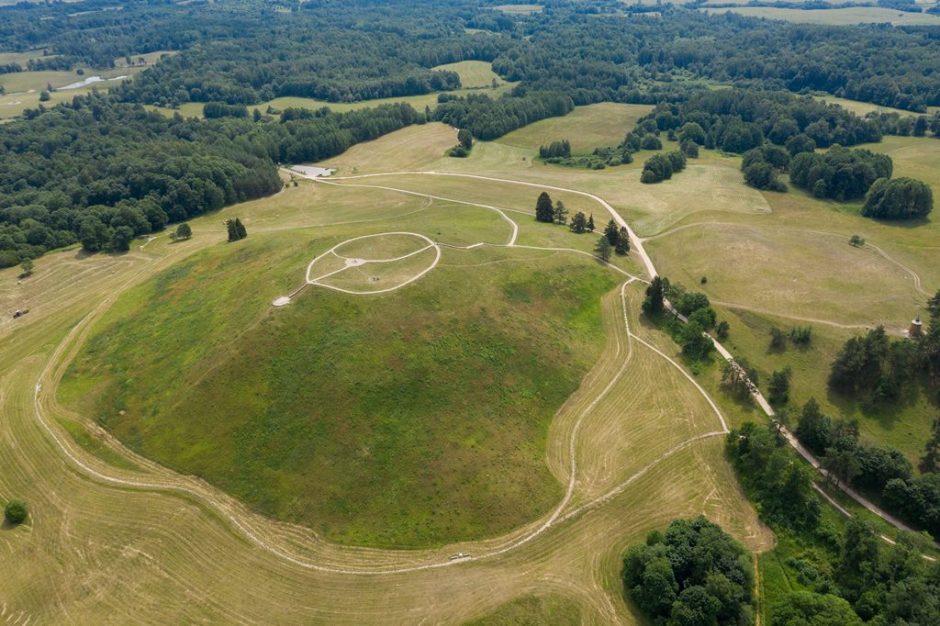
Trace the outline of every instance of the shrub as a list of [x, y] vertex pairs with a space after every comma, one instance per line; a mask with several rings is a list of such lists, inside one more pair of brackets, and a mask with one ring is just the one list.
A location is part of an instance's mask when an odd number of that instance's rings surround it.
[[644, 150], [658, 150], [662, 149], [662, 143], [660, 139], [655, 135], [651, 134], [645, 134], [640, 141], [640, 148]]
[[18, 525], [24, 522], [28, 515], [27, 505], [23, 502], [18, 500], [11, 500], [6, 505], [4, 511], [4, 516], [7, 522], [12, 525]]

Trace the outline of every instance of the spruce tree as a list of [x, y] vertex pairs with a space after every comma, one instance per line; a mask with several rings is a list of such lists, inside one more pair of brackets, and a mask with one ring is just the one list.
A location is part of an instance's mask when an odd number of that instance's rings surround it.
[[554, 213], [553, 215], [555, 224], [562, 225], [567, 224], [567, 215], [568, 211], [561, 200], [558, 200], [555, 204]]
[[584, 233], [587, 229], [587, 219], [583, 212], [577, 212], [572, 219], [570, 226], [570, 230], [576, 234], [580, 234]]
[[611, 246], [615, 246], [617, 243], [619, 235], [619, 230], [617, 224], [612, 218], [605, 227], [604, 234], [607, 238]]
[[662, 278], [656, 275], [652, 280], [646, 291], [646, 297], [643, 303], [642, 307], [645, 313], [649, 315], [656, 315], [660, 313], [664, 310], [664, 296], [668, 283]]
[[542, 192], [538, 197], [535, 212], [537, 221], [551, 223], [554, 221], [554, 207], [551, 198], [546, 192]]
[[247, 230], [241, 222], [239, 218], [235, 218], [235, 227], [237, 235], [237, 239], [241, 240], [247, 237]]
[[228, 237], [228, 242], [233, 242], [238, 240], [238, 233], [235, 224], [234, 220], [229, 219], [226, 222]]
[[615, 245], [615, 252], [620, 255], [626, 255], [630, 250], [629, 233], [625, 227], [621, 227], [618, 234], [617, 241]]
[[600, 259], [606, 262], [610, 259], [612, 247], [607, 237], [602, 235], [599, 239], [594, 251]]
[[595, 224], [593, 218], [593, 214], [590, 214], [588, 219], [587, 226], [588, 231], [593, 232], [594, 232], [595, 228]]

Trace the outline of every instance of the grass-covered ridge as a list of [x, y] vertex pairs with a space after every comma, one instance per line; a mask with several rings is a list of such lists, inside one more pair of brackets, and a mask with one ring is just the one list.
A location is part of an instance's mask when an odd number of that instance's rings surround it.
[[307, 259], [338, 242], [283, 234], [256, 237], [238, 245], [216, 246], [161, 273], [123, 296], [99, 324], [68, 372], [60, 396], [70, 405], [91, 415], [133, 449], [179, 471], [202, 476], [268, 515], [308, 525], [336, 541], [368, 545], [417, 546], [487, 536], [511, 529], [547, 510], [561, 495], [561, 486], [544, 465], [545, 441], [551, 417], [576, 387], [601, 350], [600, 296], [614, 286], [614, 278], [591, 261], [511, 251], [488, 251], [484, 270], [446, 252], [441, 265], [413, 285], [383, 296], [358, 297], [310, 287], [284, 309], [269, 308], [271, 284], [286, 291]]

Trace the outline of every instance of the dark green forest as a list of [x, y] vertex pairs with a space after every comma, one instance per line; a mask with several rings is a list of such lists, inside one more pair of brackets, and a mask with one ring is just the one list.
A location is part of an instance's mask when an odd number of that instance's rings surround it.
[[[775, 426], [768, 428], [749, 422], [727, 435], [726, 450], [748, 495], [755, 503], [762, 518], [777, 534], [779, 547], [774, 550], [785, 557], [789, 591], [779, 595], [770, 608], [772, 626], [801, 626], [809, 624], [854, 625], [869, 624], [935, 624], [940, 622], [940, 565], [921, 557], [923, 538], [903, 533], [895, 545], [886, 544], [870, 524], [857, 519], [827, 518], [821, 514], [821, 502], [812, 485], [813, 472], [788, 446]], [[879, 480], [905, 466], [888, 451], [864, 447], [858, 454], [865, 468], [863, 480]], [[907, 483], [902, 478], [888, 479], [888, 484]], [[919, 494], [924, 488], [915, 486], [910, 493]], [[852, 440], [851, 433], [839, 436]]]
[[341, 114], [324, 111], [288, 121], [266, 118], [258, 122], [242, 118], [224, 118], [208, 121], [168, 117], [100, 95], [81, 97], [26, 120], [5, 125], [0, 136], [0, 266], [16, 265], [23, 258], [34, 258], [49, 250], [81, 241], [86, 250], [127, 250], [130, 239], [224, 206], [273, 193], [282, 187], [275, 164], [318, 160], [341, 153], [351, 145], [374, 138], [418, 121], [418, 115], [409, 105], [392, 105]]

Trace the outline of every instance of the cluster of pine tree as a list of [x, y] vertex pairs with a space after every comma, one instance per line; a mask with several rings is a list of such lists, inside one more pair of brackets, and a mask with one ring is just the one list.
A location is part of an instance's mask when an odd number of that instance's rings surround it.
[[559, 225], [568, 225], [572, 233], [579, 234], [594, 232], [595, 228], [593, 214], [587, 215], [579, 210], [568, 222], [568, 209], [561, 200], [553, 202], [548, 192], [541, 192], [537, 199], [535, 213], [535, 217], [537, 221]]
[[234, 242], [247, 238], [247, 231], [245, 227], [238, 217], [235, 218], [226, 220], [225, 223], [227, 228], [228, 242]]
[[539, 151], [539, 155], [542, 159], [555, 158], [566, 158], [571, 156], [571, 149], [570, 142], [566, 139], [555, 141], [547, 145], [540, 146]]

